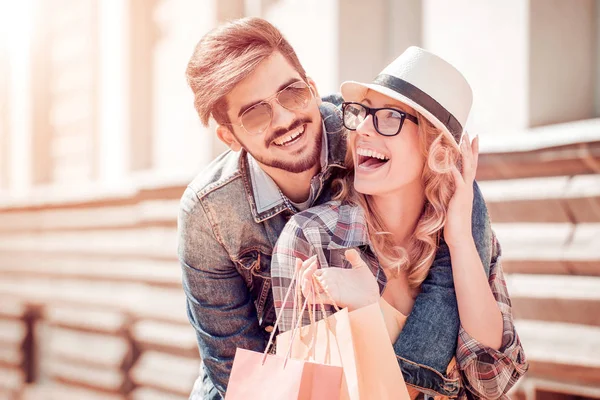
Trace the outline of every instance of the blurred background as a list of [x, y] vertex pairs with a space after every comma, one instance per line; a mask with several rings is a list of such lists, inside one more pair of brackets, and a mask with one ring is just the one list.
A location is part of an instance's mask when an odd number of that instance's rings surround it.
[[469, 133], [481, 135], [482, 152], [478, 178], [492, 216], [493, 226], [503, 246], [503, 258], [518, 328], [532, 367], [510, 396], [521, 399], [600, 399], [600, 118], [600, 8], [597, 0], [27, 0], [0, 0], [0, 399], [186, 399], [198, 371], [199, 357], [194, 334], [187, 320], [176, 251], [176, 220], [178, 201], [187, 183], [223, 149], [212, 128], [201, 127], [183, 74], [196, 42], [210, 29], [227, 20], [245, 16], [262, 16], [278, 26], [295, 48], [307, 72], [316, 80], [321, 94], [333, 93], [345, 79], [370, 80], [409, 45], [418, 45], [442, 55], [461, 70], [474, 88], [474, 106], [468, 125]]

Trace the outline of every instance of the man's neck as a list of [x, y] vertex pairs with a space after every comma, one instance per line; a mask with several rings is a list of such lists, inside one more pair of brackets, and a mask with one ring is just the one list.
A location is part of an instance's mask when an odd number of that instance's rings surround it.
[[293, 202], [298, 203], [306, 201], [310, 195], [311, 183], [312, 178], [319, 173], [321, 166], [317, 163], [309, 170], [299, 173], [292, 173], [284, 170], [263, 166], [261, 166], [266, 173], [270, 176], [280, 189], [285, 196]]
[[371, 201], [381, 217], [387, 231], [393, 235], [395, 242], [399, 245], [405, 245], [407, 240], [411, 237], [416, 227], [423, 210], [425, 199], [424, 189], [420, 180], [419, 180], [397, 191], [383, 195], [371, 196]]

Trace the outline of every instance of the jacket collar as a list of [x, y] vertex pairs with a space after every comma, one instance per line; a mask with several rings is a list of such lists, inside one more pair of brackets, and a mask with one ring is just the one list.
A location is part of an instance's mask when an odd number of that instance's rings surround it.
[[[248, 153], [243, 151], [240, 158], [240, 169], [244, 180], [244, 184], [254, 220], [259, 223], [272, 217], [287, 209], [295, 214], [295, 209], [270, 176], [261, 168], [256, 160]], [[321, 157], [321, 173], [333, 167], [345, 168], [344, 163], [346, 152], [346, 136], [341, 117], [341, 111], [334, 104], [323, 102], [320, 106], [323, 128], [323, 141]]]

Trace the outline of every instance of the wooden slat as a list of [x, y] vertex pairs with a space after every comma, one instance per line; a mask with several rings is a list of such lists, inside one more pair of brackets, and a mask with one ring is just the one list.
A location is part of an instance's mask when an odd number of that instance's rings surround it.
[[589, 223], [600, 223], [600, 175], [569, 177], [565, 176], [491, 181], [478, 182], [486, 201], [493, 222], [504, 222]]
[[9, 367], [20, 368], [23, 362], [24, 356], [22, 351], [21, 346], [8, 346], [0, 343], [0, 366]]
[[561, 276], [543, 275], [512, 275], [507, 277], [507, 284], [511, 297], [514, 316], [519, 319], [531, 319], [556, 322], [564, 322], [587, 325], [600, 326], [600, 277]]
[[596, 386], [600, 387], [600, 327], [577, 325], [562, 323], [517, 320], [516, 327], [526, 353], [530, 366], [527, 376], [559, 381]]
[[125, 337], [97, 334], [54, 327], [51, 327], [45, 339], [48, 341], [48, 352], [47, 356], [55, 359], [68, 360], [73, 363], [82, 364], [104, 368], [117, 371], [122, 368], [126, 368], [132, 362], [132, 351], [131, 346]]
[[129, 388], [129, 384], [126, 375], [121, 371], [89, 366], [90, 365], [81, 365], [71, 362], [54, 359], [46, 359], [43, 365], [44, 371], [51, 377], [58, 382], [73, 384], [86, 388], [90, 388], [115, 393], [115, 394], [122, 393]]
[[174, 356], [162, 353], [152, 351], [148, 351], [143, 353], [138, 361], [130, 371], [130, 375], [133, 382], [140, 386], [153, 388], [184, 396], [188, 396], [199, 373], [199, 361], [188, 358]]
[[520, 273], [585, 275], [596, 276], [600, 275], [600, 224], [552, 224], [534, 223], [526, 224], [494, 223], [493, 228], [500, 243], [503, 251], [502, 262], [506, 272]]
[[171, 228], [157, 227], [150, 227], [141, 229], [71, 232], [55, 232], [10, 234], [6, 233], [0, 234], [0, 252], [9, 251], [28, 251], [56, 253], [78, 254], [83, 255], [88, 253], [95, 254], [130, 255], [161, 257], [172, 259], [176, 257], [177, 235], [175, 227]]
[[477, 176], [479, 180], [508, 179], [530, 177], [573, 175], [582, 175], [600, 172], [600, 118], [561, 124], [557, 124], [525, 130], [518, 132], [504, 132], [498, 135], [481, 135], [481, 151]]
[[159, 286], [176, 287], [181, 287], [181, 273], [173, 251], [173, 261], [164, 261], [148, 259], [122, 259], [105, 255], [97, 257], [79, 257], [71, 255], [54, 255], [46, 256], [28, 253], [3, 253], [0, 257], [0, 273], [4, 276], [8, 275], [28, 277], [40, 277], [63, 278], [69, 277], [77, 279], [102, 280], [112, 282], [135, 282], [146, 283]]
[[[504, 259], [502, 265], [504, 273], [534, 274], [571, 275], [600, 276], [600, 263], [598, 259], [594, 260], [585, 260], [573, 261], [550, 259], [551, 260], [523, 259]], [[530, 256], [534, 257], [535, 253]]]
[[106, 392], [78, 387], [69, 386], [68, 384], [62, 384], [59, 382], [54, 382], [48, 383], [28, 386], [25, 390], [21, 400], [125, 400], [128, 398], [125, 395]]
[[0, 344], [20, 346], [23, 342], [27, 334], [27, 328], [26, 324], [22, 321], [16, 320], [10, 320], [0, 319]]
[[189, 325], [171, 324], [161, 322], [149, 321], [140, 321], [132, 326], [131, 333], [134, 340], [143, 350], [155, 350], [174, 354], [195, 359], [199, 359], [197, 343], [193, 328]]
[[535, 395], [537, 394], [536, 398], [539, 399], [539, 392], [552, 393], [552, 394], [573, 396], [574, 399], [600, 399], [600, 386], [595, 386], [579, 383], [568, 382], [562, 381], [558, 381], [527, 376], [525, 379], [525, 384], [532, 389]]
[[21, 319], [26, 313], [27, 309], [24, 303], [16, 297], [12, 296], [6, 296], [0, 293], [0, 318], [5, 319]]
[[0, 228], [0, 233], [13, 233], [42, 231], [81, 230], [96, 230], [119, 229], [154, 226], [176, 226], [179, 203], [178, 199], [172, 200], [163, 200], [143, 201], [139, 203], [111, 206], [103, 206], [92, 208], [55, 209], [13, 212], [0, 214], [3, 222]]
[[38, 278], [19, 279], [8, 277], [0, 280], [0, 293], [8, 294], [17, 298], [25, 299], [31, 303], [72, 306], [83, 306], [125, 312], [135, 318], [171, 322], [182, 324], [188, 323], [185, 305], [185, 296], [182, 289], [161, 288], [131, 283], [117, 283], [97, 282], [66, 279], [61, 280]]
[[129, 320], [125, 314], [107, 310], [79, 307], [57, 306], [49, 306], [45, 308], [43, 317], [48, 324], [61, 327], [72, 328], [79, 330], [117, 335], [123, 335], [129, 324]]
[[189, 396], [185, 395], [179, 395], [166, 392], [155, 389], [149, 388], [141, 387], [135, 390], [129, 395], [129, 400], [187, 400]]
[[25, 380], [24, 372], [19, 369], [7, 367], [0, 367], [0, 388], [10, 391], [16, 391], [22, 388], [24, 384]]

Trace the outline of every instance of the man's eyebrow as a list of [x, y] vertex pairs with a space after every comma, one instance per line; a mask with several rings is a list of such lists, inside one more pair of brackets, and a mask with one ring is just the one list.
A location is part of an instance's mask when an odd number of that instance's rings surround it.
[[[257, 101], [250, 103], [249, 103], [241, 107], [238, 114], [238, 118], [247, 110], [257, 104], [261, 103], [265, 99]], [[282, 84], [276, 91], [275, 93], [277, 93], [293, 83], [301, 81], [301, 79], [299, 78], [291, 78], [291, 79]]]

